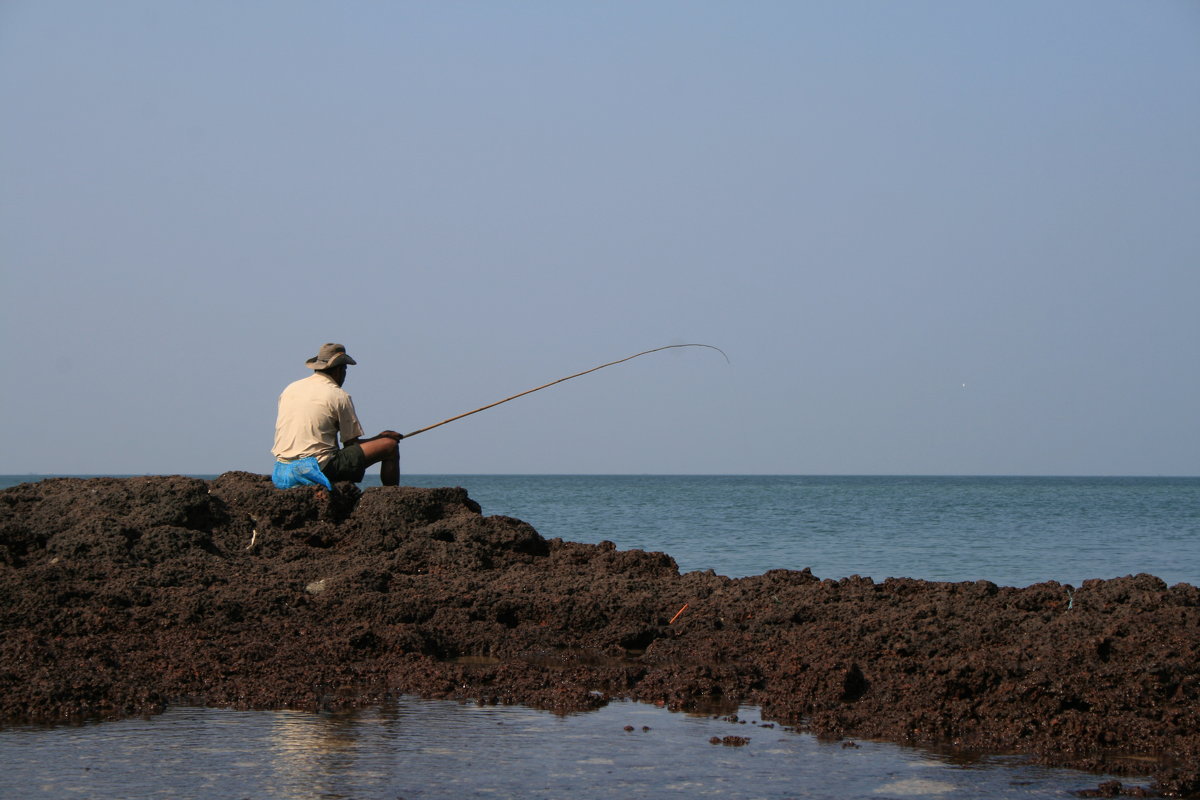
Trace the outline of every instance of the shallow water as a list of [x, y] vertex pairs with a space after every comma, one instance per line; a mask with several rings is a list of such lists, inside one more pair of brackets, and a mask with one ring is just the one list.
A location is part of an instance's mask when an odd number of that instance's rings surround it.
[[[830, 743], [780, 727], [765, 727], [752, 708], [739, 709], [736, 718], [678, 714], [640, 703], [615, 703], [594, 712], [561, 716], [520, 707], [489, 707], [405, 698], [383, 707], [353, 713], [245, 712], [187, 707], [171, 709], [161, 716], [71, 727], [25, 727], [0, 730], [0, 797], [50, 798], [390, 798], [636, 798], [684, 797], [793, 798], [1035, 798], [1072, 797], [1071, 791], [1095, 786], [1103, 776], [1024, 765], [1011, 758], [960, 759], [874, 742]], [[745, 746], [713, 745], [711, 737], [747, 737]]]

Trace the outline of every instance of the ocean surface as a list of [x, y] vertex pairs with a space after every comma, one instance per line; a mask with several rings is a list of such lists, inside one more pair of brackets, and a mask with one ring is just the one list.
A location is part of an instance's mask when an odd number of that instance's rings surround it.
[[[340, 715], [174, 708], [159, 717], [77, 726], [0, 728], [0, 797], [353, 798], [563, 797], [567, 798], [737, 796], [746, 798], [1071, 797], [1070, 791], [1096, 785], [1104, 776], [1038, 768], [998, 755], [967, 757], [862, 741], [855, 747], [819, 742], [805, 734], [763, 724], [752, 707], [739, 710], [737, 723], [722, 715], [683, 715], [628, 702], [564, 717], [522, 708], [493, 708], [402, 698], [385, 707]], [[1076, 586], [1089, 579], [1149, 572], [1169, 583], [1200, 584], [1200, 478], [413, 475], [401, 479], [408, 486], [463, 486], [484, 512], [521, 518], [547, 537], [667, 552], [683, 571], [708, 570], [736, 578], [778, 568], [809, 569], [820, 578], [901, 576], [943, 581], [986, 580], [1015, 587], [1051, 580]], [[745, 747], [712, 746], [710, 737], [749, 736]], [[0, 488], [39, 477], [2, 476]]]
[[1147, 572], [1172, 583], [1200, 583], [1200, 478], [673, 476], [446, 476], [406, 476], [405, 484], [421, 486], [463, 486], [486, 514], [510, 515], [532, 524], [545, 537], [587, 542], [613, 541], [618, 548], [663, 551], [674, 557], [682, 572], [709, 569], [732, 578], [779, 568], [799, 570], [808, 567], [820, 578], [840, 578], [856, 574], [880, 581], [891, 576], [943, 581], [989, 580], [1000, 585], [1021, 586], [1052, 580], [1077, 586], [1088, 578], [1108, 578]]

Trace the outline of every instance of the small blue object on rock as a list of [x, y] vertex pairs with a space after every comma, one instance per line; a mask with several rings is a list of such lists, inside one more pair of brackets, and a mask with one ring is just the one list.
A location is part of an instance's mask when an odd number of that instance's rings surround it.
[[276, 462], [272, 475], [272, 480], [275, 486], [280, 489], [287, 489], [300, 486], [313, 485], [320, 486], [332, 491], [332, 484], [321, 470], [316, 457], [305, 457], [289, 462]]

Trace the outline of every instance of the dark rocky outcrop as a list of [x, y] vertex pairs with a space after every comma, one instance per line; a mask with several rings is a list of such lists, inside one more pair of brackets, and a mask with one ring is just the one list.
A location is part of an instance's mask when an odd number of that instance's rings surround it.
[[49, 721], [148, 713], [180, 701], [246, 708], [324, 708], [369, 704], [395, 693], [523, 704], [562, 711], [592, 709], [612, 697], [630, 697], [679, 709], [758, 704], [765, 717], [831, 737], [870, 737], [979, 751], [1023, 753], [1041, 762], [1127, 775], [1154, 770], [1157, 790], [1178, 795], [1200, 794], [1200, 588], [1140, 575], [1070, 587], [1051, 582], [1018, 589], [990, 584], [865, 579], [822, 580], [807, 572], [777, 570], [735, 581], [709, 572], [682, 574], [668, 555], [545, 539], [523, 521], [483, 514], [463, 489], [371, 488], [340, 484], [331, 499], [307, 490], [276, 491], [265, 476], [228, 472], [212, 482], [176, 476], [117, 479], [53, 479], [0, 491], [0, 721]]

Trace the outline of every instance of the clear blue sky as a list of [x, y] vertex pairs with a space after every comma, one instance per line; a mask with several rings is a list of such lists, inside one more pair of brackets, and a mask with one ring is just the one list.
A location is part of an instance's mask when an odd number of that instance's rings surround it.
[[415, 437], [401, 446], [405, 473], [1200, 474], [1200, 2], [1179, 1], [855, 2], [215, 2], [7, 0], [0, 4], [0, 301], [5, 359], [0, 473], [269, 472], [276, 397], [323, 341], [342, 341], [359, 362], [347, 381], [366, 429], [410, 431], [594, 365], [667, 343], [707, 342], [727, 351], [672, 349], [598, 372]]

